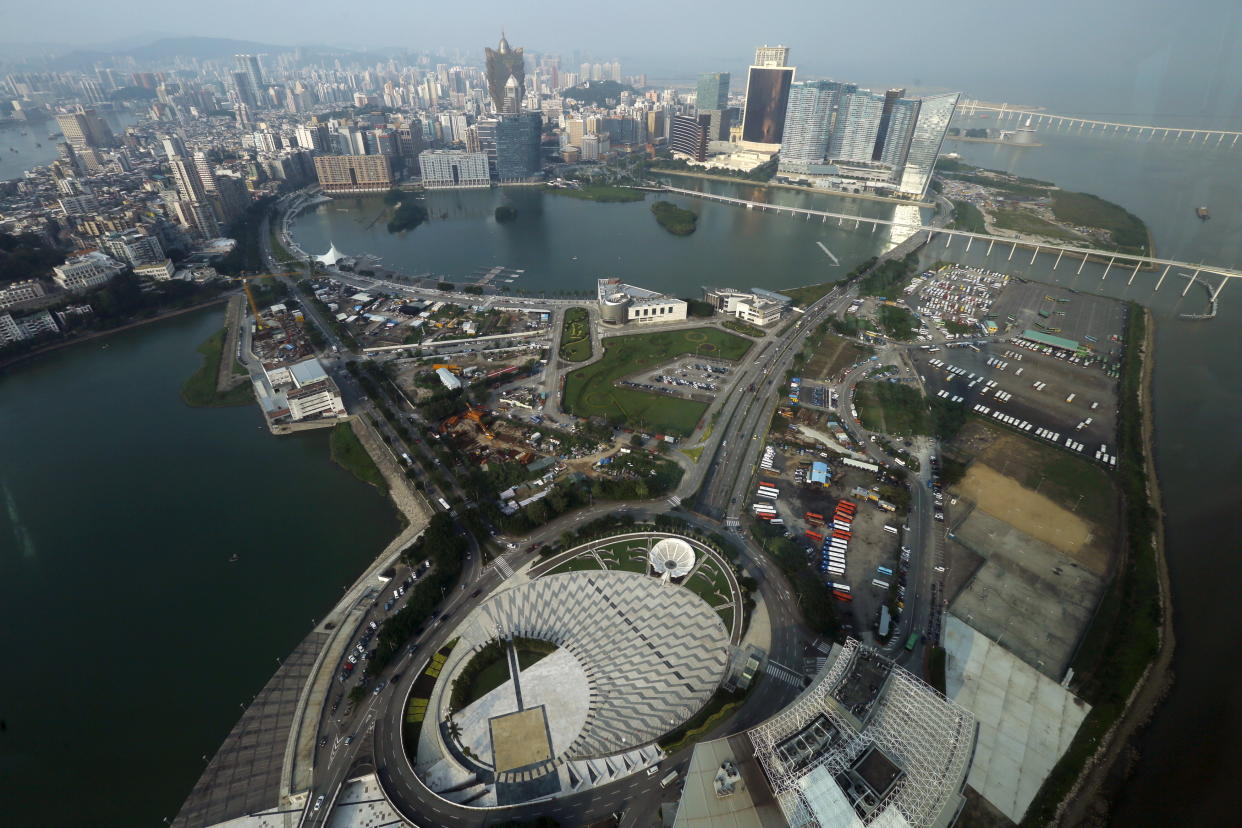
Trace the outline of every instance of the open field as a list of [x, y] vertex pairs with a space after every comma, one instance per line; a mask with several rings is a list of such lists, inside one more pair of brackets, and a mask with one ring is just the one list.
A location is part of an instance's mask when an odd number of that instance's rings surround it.
[[795, 306], [806, 307], [828, 294], [838, 283], [833, 281], [824, 283], [793, 288], [783, 289], [778, 292], [791, 298]]
[[387, 483], [376, 465], [353, 431], [350, 422], [341, 422], [334, 425], [330, 438], [330, 455], [332, 460], [361, 480], [384, 492], [388, 490]]
[[1073, 233], [1026, 210], [1006, 209], [994, 210], [993, 223], [996, 228], [1012, 230], [1024, 234], [1033, 235], [1075, 243], [1083, 243], [1083, 238], [1077, 234]]
[[643, 201], [646, 197], [646, 193], [640, 190], [601, 184], [586, 185], [578, 189], [555, 187], [545, 187], [544, 191], [577, 199], [608, 203], [630, 202]]
[[818, 348], [807, 364], [803, 375], [803, 379], [815, 379], [826, 380], [839, 375], [847, 368], [858, 362], [864, 355], [863, 350], [855, 343], [833, 334], [826, 334], [821, 340]]
[[867, 381], [858, 383], [854, 400], [861, 423], [868, 430], [884, 434], [903, 435], [927, 434], [929, 430], [925, 400], [919, 392], [908, 386], [882, 382]]
[[683, 355], [709, 355], [735, 361], [743, 356], [752, 344], [749, 340], [716, 329], [698, 328], [611, 337], [604, 340], [604, 356], [592, 365], [575, 370], [567, 375], [564, 390], [564, 408], [579, 417], [603, 417], [613, 422], [622, 422], [634, 427], [685, 436], [693, 432], [708, 403], [675, 398], [617, 386], [617, 379], [634, 371], [663, 364], [675, 357]]

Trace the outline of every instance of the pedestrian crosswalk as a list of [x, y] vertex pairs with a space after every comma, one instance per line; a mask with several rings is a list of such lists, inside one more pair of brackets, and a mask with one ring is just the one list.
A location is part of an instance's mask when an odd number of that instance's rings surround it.
[[680, 498], [674, 495], [667, 498], [668, 502], [671, 506], [676, 507], [680, 506], [681, 502]]
[[495, 567], [502, 577], [506, 579], [513, 576], [514, 573], [511, 567], [503, 557], [496, 558]]
[[768, 674], [774, 679], [795, 687], [801, 688], [804, 683], [803, 676], [792, 669], [773, 661], [769, 660], [765, 669]]
[[725, 525], [727, 529], [735, 529], [740, 527], [741, 523], [739, 517], [726, 517], [725, 521]]

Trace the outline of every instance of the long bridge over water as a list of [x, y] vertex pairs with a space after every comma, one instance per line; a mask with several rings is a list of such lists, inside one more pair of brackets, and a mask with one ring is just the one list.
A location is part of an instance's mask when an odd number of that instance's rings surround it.
[[960, 101], [956, 110], [957, 114], [969, 117], [981, 112], [997, 113], [997, 121], [1025, 119], [1032, 126], [1077, 127], [1079, 131], [1119, 134], [1129, 134], [1140, 137], [1181, 140], [1184, 136], [1189, 144], [1202, 137], [1202, 143], [1206, 144], [1216, 137], [1215, 146], [1219, 146], [1228, 138], [1230, 147], [1235, 146], [1242, 131], [1178, 127], [1166, 127], [1125, 123], [1058, 115], [1041, 111], [970, 101]]
[[[1012, 261], [1018, 248], [1033, 250], [1028, 264], [1034, 264], [1040, 254], [1055, 255], [1053, 270], [1057, 269], [1065, 255], [1080, 259], [1075, 275], [1081, 274], [1089, 259], [1106, 264], [1101, 281], [1115, 268], [1123, 275], [1128, 272], [1127, 285], [1131, 285], [1140, 270], [1161, 270], [1153, 290], [1159, 290], [1165, 279], [1174, 268], [1187, 271], [1188, 280], [1182, 292], [1184, 297], [1196, 282], [1202, 281], [1208, 289], [1213, 306], [1228, 280], [1242, 277], [1242, 272], [1236, 269], [1102, 250], [1026, 240], [893, 219], [876, 218], [754, 201], [665, 185], [661, 191], [741, 206], [747, 209], [801, 216], [808, 221], [818, 217], [823, 224], [834, 218], [839, 227], [852, 223], [855, 229], [868, 224], [874, 234], [878, 227], [893, 228], [913, 234], [926, 233], [929, 244], [936, 235], [945, 235], [945, 248], [956, 239], [965, 239], [967, 252], [976, 240], [987, 245], [987, 256], [998, 243], [1003, 254], [1008, 247], [1007, 261]], [[1215, 285], [1211, 285], [1210, 276], [1220, 278]]]

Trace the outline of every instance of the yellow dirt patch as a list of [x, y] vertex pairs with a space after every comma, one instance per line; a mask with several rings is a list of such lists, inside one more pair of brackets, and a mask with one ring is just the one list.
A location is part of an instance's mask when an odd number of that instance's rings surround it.
[[496, 772], [504, 772], [550, 760], [552, 756], [544, 708], [541, 706], [492, 718], [489, 722]]
[[957, 487], [961, 494], [974, 502], [978, 508], [1008, 523], [1017, 529], [1064, 552], [1092, 572], [1102, 575], [1107, 571], [1107, 555], [1101, 544], [1094, 544], [1094, 527], [1092, 523], [1061, 507], [1048, 498], [983, 464], [975, 463], [970, 468], [965, 478]]

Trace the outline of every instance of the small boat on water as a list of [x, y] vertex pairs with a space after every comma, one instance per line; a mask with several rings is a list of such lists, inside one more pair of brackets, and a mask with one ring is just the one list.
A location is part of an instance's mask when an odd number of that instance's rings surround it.
[[237, 553], [233, 553], [229, 559], [229, 562], [236, 562], [239, 560], [239, 556]]
[[1206, 206], [1201, 206], [1196, 209], [1196, 214], [1198, 218], [1204, 221], [1208, 220], [1211, 218], [1209, 210]]

